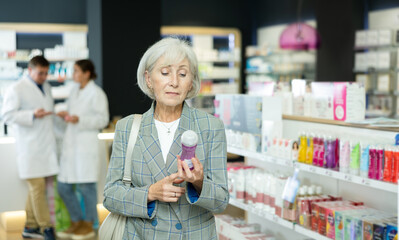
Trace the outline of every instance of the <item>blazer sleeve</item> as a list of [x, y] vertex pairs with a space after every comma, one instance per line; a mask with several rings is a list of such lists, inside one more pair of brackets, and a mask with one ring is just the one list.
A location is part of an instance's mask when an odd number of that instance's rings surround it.
[[111, 158], [108, 169], [104, 191], [104, 199], [103, 206], [111, 212], [130, 217], [135, 217], [149, 219], [153, 218], [155, 216], [157, 208], [157, 204], [155, 204], [155, 208], [149, 217], [148, 205], [153, 206], [147, 203], [149, 185], [141, 187], [125, 186], [122, 181], [124, 170], [125, 155], [127, 147], [130, 131], [127, 126], [131, 126], [133, 117], [129, 120], [123, 119], [117, 122], [113, 144]]
[[4, 120], [7, 124], [13, 124], [13, 123], [25, 126], [33, 126], [34, 114], [34, 109], [23, 109], [25, 110], [20, 109], [20, 101], [18, 93], [14, 86], [10, 87], [5, 96], [2, 111], [2, 116]]
[[226, 166], [227, 160], [227, 147], [225, 131], [223, 123], [218, 119], [210, 119], [211, 128], [211, 132], [208, 137], [209, 151], [207, 154], [206, 165], [204, 168], [204, 179], [201, 193], [197, 200], [193, 189], [194, 189], [191, 185], [187, 184], [186, 198], [188, 202], [206, 209], [216, 214], [222, 212], [227, 207], [229, 200], [228, 185], [227, 170]]

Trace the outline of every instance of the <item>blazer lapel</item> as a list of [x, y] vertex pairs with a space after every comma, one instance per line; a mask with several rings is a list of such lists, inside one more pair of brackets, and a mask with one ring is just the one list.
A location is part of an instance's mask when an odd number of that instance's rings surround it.
[[173, 143], [167, 157], [166, 166], [167, 172], [170, 174], [176, 173], [178, 169], [177, 168], [177, 155], [181, 155], [182, 150], [181, 143], [181, 136], [185, 131], [190, 129], [190, 111], [189, 106], [185, 103], [184, 102], [182, 113], [179, 124], [179, 126], [175, 134]]
[[143, 155], [151, 172], [154, 177], [156, 181], [160, 181], [168, 175], [165, 169], [165, 163], [163, 159], [162, 153], [156, 128], [153, 118], [154, 104], [153, 104], [149, 111], [148, 111], [143, 115], [141, 132], [142, 130], [142, 143]]

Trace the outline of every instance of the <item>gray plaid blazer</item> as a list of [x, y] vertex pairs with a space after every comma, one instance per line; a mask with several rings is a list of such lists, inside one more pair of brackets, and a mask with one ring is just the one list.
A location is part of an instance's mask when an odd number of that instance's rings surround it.
[[[181, 118], [165, 165], [162, 155], [156, 127], [153, 118], [154, 104], [143, 116], [136, 144], [133, 151], [132, 162], [132, 187], [127, 187], [122, 183], [125, 155], [128, 143], [129, 135], [133, 121], [133, 114], [117, 122], [110, 162], [104, 192], [104, 206], [110, 211], [128, 217], [123, 239], [210, 239], [217, 239], [214, 214], [222, 212], [226, 207], [229, 201], [229, 197], [227, 185], [226, 156], [227, 149], [224, 125], [221, 120], [213, 116], [190, 107], [184, 102]], [[154, 210], [150, 218], [148, 214], [147, 197], [149, 186], [169, 175], [177, 172], [177, 160], [176, 155], [181, 155], [181, 145], [180, 138], [182, 133], [187, 130], [193, 130], [198, 134], [199, 139], [195, 154], [204, 166], [204, 179], [202, 191], [197, 201], [192, 203], [186, 192], [177, 203], [171, 203], [156, 201]], [[186, 188], [186, 182], [179, 185]]]

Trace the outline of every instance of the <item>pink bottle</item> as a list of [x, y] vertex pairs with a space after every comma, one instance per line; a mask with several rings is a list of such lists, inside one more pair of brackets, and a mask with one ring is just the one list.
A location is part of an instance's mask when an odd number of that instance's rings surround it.
[[182, 151], [181, 160], [186, 162], [191, 171], [192, 170], [194, 169], [191, 158], [195, 157], [195, 152], [198, 140], [198, 136], [195, 132], [191, 130], [187, 130], [182, 134], [181, 139], [182, 147]]
[[375, 179], [375, 174], [377, 162], [377, 151], [375, 147], [374, 146], [370, 146], [369, 153], [369, 170], [368, 177], [371, 179]]

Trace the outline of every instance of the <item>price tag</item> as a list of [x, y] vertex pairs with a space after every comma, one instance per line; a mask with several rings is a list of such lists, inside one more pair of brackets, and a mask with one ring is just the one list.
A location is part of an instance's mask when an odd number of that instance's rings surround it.
[[317, 172], [316, 171], [316, 168], [314, 167], [309, 167], [309, 171], [313, 173]]
[[370, 184], [370, 180], [365, 178], [363, 178], [361, 182], [363, 184], [367, 186], [371, 185]]
[[352, 181], [352, 176], [350, 175], [345, 174], [344, 179], [347, 181]]
[[325, 175], [331, 177], [332, 176], [332, 172], [328, 170], [326, 170], [325, 173]]
[[272, 218], [274, 222], [278, 222], [278, 216], [277, 215], [273, 215]]

